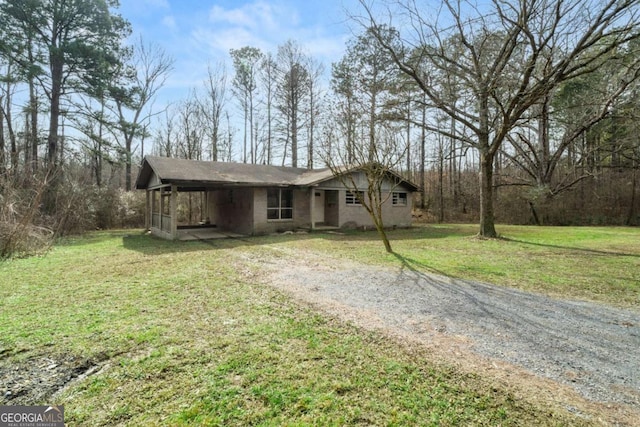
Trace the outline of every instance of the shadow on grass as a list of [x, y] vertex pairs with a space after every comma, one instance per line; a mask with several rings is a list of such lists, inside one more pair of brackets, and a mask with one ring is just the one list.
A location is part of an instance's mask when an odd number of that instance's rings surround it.
[[455, 279], [459, 279], [459, 277], [453, 276], [449, 274], [435, 268], [423, 262], [418, 261], [412, 258], [393, 252], [393, 256], [400, 261], [403, 267], [409, 270], [414, 273], [419, 274], [424, 274], [425, 271], [442, 276]]
[[[123, 246], [127, 249], [136, 251], [148, 255], [157, 255], [167, 253], [173, 253], [205, 250], [210, 249], [228, 249], [245, 246], [253, 246], [281, 242], [298, 241], [320, 239], [336, 241], [379, 241], [380, 238], [376, 230], [350, 230], [333, 233], [319, 232], [235, 237], [186, 241], [174, 241], [162, 239], [140, 231], [132, 231], [122, 236]], [[406, 229], [390, 230], [389, 234], [390, 240], [413, 240], [445, 238], [455, 236], [468, 237], [469, 235], [464, 228], [455, 227], [441, 227], [435, 228], [427, 226], [419, 226]]]
[[211, 239], [203, 239], [187, 241], [167, 240], [144, 233], [145, 234], [129, 235], [123, 236], [123, 245], [125, 249], [132, 250], [148, 255], [158, 255], [170, 253], [179, 253], [192, 252], [207, 250], [232, 249], [237, 247], [262, 245], [276, 242], [285, 242], [295, 240], [305, 240], [317, 237], [311, 237], [311, 235], [297, 235], [232, 237]]
[[572, 251], [589, 253], [597, 255], [615, 256], [624, 257], [633, 257], [640, 258], [640, 254], [639, 254], [611, 251], [600, 250], [584, 248], [550, 244], [530, 242], [528, 241], [510, 238], [503, 237], [503, 240], [510, 242], [519, 243], [532, 246], [544, 247], [565, 250], [570, 250]]

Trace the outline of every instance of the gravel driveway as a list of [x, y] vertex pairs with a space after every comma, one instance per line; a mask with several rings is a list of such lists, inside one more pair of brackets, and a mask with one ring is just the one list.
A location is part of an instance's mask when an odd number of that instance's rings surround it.
[[532, 373], [571, 386], [588, 400], [624, 404], [640, 410], [640, 313], [586, 302], [564, 301], [502, 287], [417, 272], [408, 266], [397, 269], [375, 267], [344, 261], [318, 262], [314, 255], [284, 253], [267, 262], [273, 267], [269, 282], [312, 303], [320, 301], [332, 303], [353, 316], [368, 316], [380, 325], [427, 340], [444, 335], [465, 343], [471, 351], [484, 357], [508, 362]]

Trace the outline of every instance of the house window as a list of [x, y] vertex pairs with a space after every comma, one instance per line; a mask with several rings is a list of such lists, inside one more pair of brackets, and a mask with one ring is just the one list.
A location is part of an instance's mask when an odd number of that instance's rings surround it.
[[392, 195], [392, 205], [397, 206], [407, 206], [407, 193], [401, 192], [393, 192]]
[[362, 191], [354, 192], [348, 191], [346, 192], [346, 196], [345, 203], [348, 205], [361, 205], [360, 199], [364, 199], [364, 192]]
[[270, 220], [288, 220], [293, 218], [293, 191], [288, 189], [268, 189], [267, 194], [267, 218]]

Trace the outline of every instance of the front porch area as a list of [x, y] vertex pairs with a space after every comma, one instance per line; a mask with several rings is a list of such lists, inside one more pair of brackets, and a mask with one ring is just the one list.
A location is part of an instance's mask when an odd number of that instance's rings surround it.
[[239, 238], [246, 237], [246, 235], [225, 231], [218, 230], [214, 227], [179, 227], [177, 231], [177, 240], [182, 241], [208, 240], [232, 238]]

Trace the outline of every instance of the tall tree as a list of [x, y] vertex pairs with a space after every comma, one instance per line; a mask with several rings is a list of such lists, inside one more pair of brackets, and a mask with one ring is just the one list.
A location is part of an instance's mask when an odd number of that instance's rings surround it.
[[[405, 34], [391, 42], [368, 2], [361, 0], [366, 16], [359, 20], [387, 50], [400, 70], [412, 77], [435, 106], [468, 130], [473, 137], [455, 136], [476, 149], [480, 157], [480, 236], [496, 237], [493, 186], [494, 158], [507, 136], [520, 122], [525, 112], [539, 103], [560, 83], [595, 70], [600, 67], [610, 51], [639, 36], [637, 0], [608, 0], [595, 3], [589, 0], [566, 1], [560, 0], [522, 0], [514, 3], [494, 0], [479, 7], [475, 2], [463, 0], [445, 0], [435, 15], [427, 14], [420, 3], [410, 0], [398, 1], [401, 11], [397, 16], [408, 17]], [[450, 75], [461, 85], [465, 98], [473, 101], [472, 108], [464, 109], [450, 99], [442, 82]], [[446, 129], [433, 129], [447, 136], [454, 136]]]
[[[510, 176], [507, 184], [520, 185], [530, 188], [528, 200], [535, 222], [540, 223], [540, 217], [536, 211], [536, 205], [539, 199], [544, 202], [570, 189], [580, 181], [592, 175], [593, 171], [582, 167], [592, 155], [591, 150], [580, 150], [576, 145], [586, 138], [592, 139], [598, 130], [598, 125], [614, 118], [617, 110], [616, 106], [628, 98], [628, 88], [632, 85], [636, 86], [640, 75], [640, 57], [634, 48], [622, 47], [611, 51], [609, 60], [594, 72], [574, 78], [560, 85], [557, 90], [551, 93], [525, 115], [526, 120], [524, 124], [507, 136], [509, 144], [504, 147], [502, 154], [514, 164], [521, 173]], [[571, 161], [567, 163], [567, 153], [573, 145]], [[625, 139], [618, 135], [610, 139], [622, 142]], [[617, 149], [610, 150], [615, 158]], [[610, 130], [605, 130], [608, 134], [613, 135]], [[604, 130], [606, 126], [599, 126]]]
[[128, 22], [111, 10], [119, 5], [116, 0], [6, 0], [0, 3], [0, 19], [3, 23], [0, 29], [0, 51], [18, 64], [25, 70], [31, 70], [32, 75], [38, 82], [48, 99], [49, 122], [47, 142], [47, 159], [50, 166], [55, 168], [60, 141], [59, 133], [62, 97], [71, 92], [82, 92], [93, 75], [104, 70], [103, 62], [116, 63], [121, 59], [120, 42], [130, 31]]
[[239, 49], [231, 49], [230, 53], [233, 60], [235, 75], [232, 81], [233, 89], [234, 94], [237, 98], [243, 111], [244, 119], [243, 160], [244, 164], [249, 160], [254, 164], [256, 160], [256, 153], [254, 147], [254, 138], [258, 137], [254, 133], [254, 103], [256, 99], [258, 70], [263, 57], [262, 53], [258, 48], [246, 46]]
[[309, 73], [308, 88], [308, 123], [307, 164], [307, 168], [314, 169], [314, 158], [316, 154], [316, 141], [317, 125], [318, 119], [321, 113], [322, 94], [321, 79], [324, 72], [324, 65], [309, 56], [307, 67]]
[[265, 151], [266, 163], [271, 165], [273, 160], [274, 120], [273, 111], [275, 94], [277, 67], [276, 61], [271, 53], [267, 53], [262, 60], [260, 71], [260, 78], [264, 92], [264, 104], [266, 111], [266, 126]]
[[136, 138], [145, 138], [145, 123], [158, 112], [150, 111], [149, 107], [158, 92], [163, 86], [173, 67], [174, 62], [161, 47], [155, 44], [145, 44], [141, 38], [133, 48], [133, 53], [129, 63], [119, 70], [119, 77], [112, 84], [109, 90], [114, 103], [114, 111], [117, 117], [117, 126], [125, 161], [125, 191], [132, 191], [132, 165], [133, 143]]
[[282, 45], [278, 47], [277, 60], [277, 70], [278, 82], [276, 90], [276, 102], [281, 115], [285, 147], [283, 157], [283, 165], [287, 156], [287, 146], [291, 146], [291, 161], [293, 167], [298, 167], [298, 145], [300, 133], [304, 126], [303, 115], [305, 103], [309, 96], [309, 85], [310, 75], [307, 66], [307, 58], [299, 45], [294, 40], [289, 40]]
[[207, 77], [205, 81], [205, 96], [200, 99], [200, 104], [204, 121], [204, 125], [211, 145], [211, 161], [218, 161], [222, 147], [222, 125], [223, 113], [227, 99], [227, 75], [223, 63], [215, 67], [209, 65], [208, 70]]
[[6, 143], [5, 136], [5, 126], [9, 141], [9, 147], [10, 153], [9, 158], [11, 174], [14, 178], [17, 178], [18, 170], [18, 156], [17, 137], [13, 119], [13, 96], [16, 89], [17, 80], [13, 73], [10, 62], [6, 67], [6, 71], [0, 80], [1, 83], [0, 88], [0, 149], [2, 152], [0, 155], [0, 174], [4, 173], [6, 165], [5, 154]]
[[341, 128], [342, 139], [345, 144], [345, 150], [344, 161], [348, 164], [352, 164], [355, 158], [354, 148], [356, 141], [356, 129], [362, 113], [358, 107], [357, 90], [356, 82], [358, 70], [355, 65], [348, 56], [344, 56], [340, 61], [332, 64], [332, 71], [331, 88], [335, 96], [334, 100], [337, 119], [335, 122], [337, 127]]
[[[344, 60], [350, 61], [357, 72], [354, 81], [357, 92], [356, 105], [361, 111], [363, 133], [369, 145], [369, 151], [373, 159], [375, 151], [376, 138], [384, 116], [389, 112], [389, 108], [394, 108], [401, 103], [398, 97], [399, 74], [393, 60], [384, 47], [369, 30], [365, 31], [347, 44], [347, 49]], [[393, 29], [385, 26], [378, 29], [377, 35], [385, 40], [388, 44], [392, 45], [398, 33]]]

